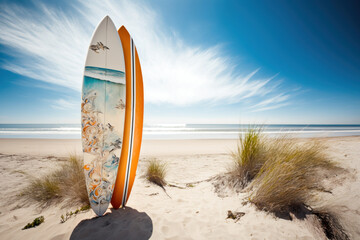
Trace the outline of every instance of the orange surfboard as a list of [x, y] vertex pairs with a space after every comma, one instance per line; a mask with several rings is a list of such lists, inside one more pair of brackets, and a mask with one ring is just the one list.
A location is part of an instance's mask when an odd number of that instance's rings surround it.
[[130, 195], [134, 182], [136, 174], [142, 139], [143, 125], [144, 99], [142, 74], [138, 54], [132, 38], [124, 26], [122, 26], [118, 31], [122, 43], [125, 62], [126, 95], [125, 123], [122, 149], [115, 186], [111, 201], [112, 206], [116, 209], [121, 206], [124, 207]]

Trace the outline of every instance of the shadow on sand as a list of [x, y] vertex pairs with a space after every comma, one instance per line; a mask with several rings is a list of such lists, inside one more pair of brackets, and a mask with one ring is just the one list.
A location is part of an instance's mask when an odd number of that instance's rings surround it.
[[116, 209], [111, 209], [111, 213], [108, 213], [101, 217], [96, 217], [91, 219], [87, 219], [82, 221], [77, 225], [72, 233], [70, 238], [71, 240], [88, 239], [140, 239], [138, 240], [148, 239], [151, 237], [153, 230], [153, 226], [151, 218], [147, 214], [143, 212], [139, 212], [136, 210], [129, 207]]

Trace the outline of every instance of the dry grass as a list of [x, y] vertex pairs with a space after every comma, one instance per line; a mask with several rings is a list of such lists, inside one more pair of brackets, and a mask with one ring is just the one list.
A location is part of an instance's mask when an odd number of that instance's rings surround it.
[[244, 135], [239, 137], [239, 140], [236, 151], [232, 152], [231, 155], [234, 161], [233, 165], [230, 171], [230, 181], [238, 182], [243, 189], [249, 182], [251, 182], [258, 173], [263, 165], [266, 159], [266, 148], [265, 150], [266, 143], [265, 139], [263, 135], [261, 135], [261, 127], [256, 129], [249, 129]]
[[237, 188], [240, 184], [240, 188], [244, 188], [251, 182], [247, 190], [253, 190], [250, 196], [250, 201], [256, 205], [259, 209], [275, 212], [288, 212], [292, 209], [296, 208], [305, 204], [309, 204], [315, 194], [320, 191], [326, 191], [322, 185], [322, 179], [325, 172], [333, 171], [339, 169], [334, 163], [327, 158], [321, 145], [317, 142], [309, 140], [301, 144], [290, 137], [286, 135], [271, 139], [264, 136], [261, 132], [261, 128], [249, 129], [244, 135], [240, 137], [236, 151], [232, 153], [234, 164], [230, 172], [230, 179], [226, 180], [228, 185]]
[[297, 213], [301, 212], [305, 209], [311, 209], [310, 213], [315, 214], [319, 219], [326, 235], [331, 239], [348, 239], [346, 233], [336, 217], [328, 211], [321, 212], [314, 210], [310, 207], [318, 199], [318, 193], [323, 192], [330, 192], [324, 186], [324, 176], [334, 175], [344, 170], [333, 162], [329, 160], [325, 153], [325, 148], [320, 143], [313, 140], [308, 140], [302, 143], [286, 135], [284, 136], [272, 139], [266, 139], [261, 133], [261, 129], [250, 129], [240, 140], [236, 151], [231, 154], [235, 162], [231, 170], [230, 179], [227, 183], [231, 185], [236, 189], [235, 179], [241, 183], [241, 187], [243, 188], [250, 183], [247, 189], [250, 193], [249, 201], [255, 205], [258, 209], [275, 213], [279, 216], [289, 216], [290, 212]]
[[164, 163], [162, 163], [156, 159], [152, 159], [148, 162], [147, 169], [145, 175], [145, 177], [148, 181], [157, 185], [163, 188], [167, 184], [165, 180], [165, 178], [167, 170], [167, 165]]
[[68, 205], [78, 204], [80, 205], [89, 204], [88, 199], [88, 194], [87, 194], [82, 161], [78, 156], [70, 156], [65, 162], [61, 164], [59, 168], [53, 172], [44, 176], [37, 178], [33, 178], [28, 186], [23, 191], [20, 195], [20, 197], [37, 202], [43, 207], [49, 206], [53, 203], [65, 202]]
[[337, 168], [334, 163], [327, 158], [323, 151], [322, 146], [318, 143], [310, 140], [302, 144], [297, 143], [291, 138], [284, 137], [273, 140], [266, 152], [266, 160], [256, 176], [251, 186], [254, 190], [250, 197], [250, 201], [256, 205], [260, 209], [273, 212], [281, 212], [285, 213], [304, 205], [305, 204], [310, 204], [314, 194], [320, 191], [326, 191], [322, 185], [322, 176], [324, 172], [336, 170]]

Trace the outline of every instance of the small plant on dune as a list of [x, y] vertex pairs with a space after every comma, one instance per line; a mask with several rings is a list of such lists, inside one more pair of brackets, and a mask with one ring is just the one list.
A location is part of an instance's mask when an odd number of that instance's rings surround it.
[[249, 129], [244, 135], [239, 137], [239, 140], [236, 151], [232, 152], [231, 155], [234, 161], [233, 166], [231, 170], [232, 180], [239, 182], [243, 189], [257, 174], [261, 168], [265, 161], [266, 152], [265, 151], [265, 140], [261, 133], [261, 128], [256, 129]]
[[39, 217], [34, 219], [33, 222], [27, 224], [22, 230], [23, 230], [36, 227], [37, 226], [44, 222], [44, 217], [42, 216]]
[[61, 215], [60, 223], [64, 223], [73, 216], [74, 216], [82, 212], [88, 211], [90, 209], [90, 205], [85, 205], [77, 209], [73, 212], [72, 211], [68, 212], [66, 212], [65, 216], [63, 215]]
[[167, 168], [165, 163], [162, 163], [156, 159], [151, 159], [148, 163], [147, 169], [145, 174], [145, 178], [150, 182], [155, 184], [163, 188], [167, 184], [165, 180], [165, 179]]
[[315, 194], [320, 191], [326, 191], [321, 184], [321, 174], [325, 171], [329, 171], [337, 169], [336, 165], [325, 156], [320, 145], [315, 142], [308, 142], [304, 144], [295, 143], [292, 139], [282, 138], [274, 140], [267, 151], [266, 157], [266, 161], [261, 168], [252, 184], [254, 190], [250, 197], [250, 201], [256, 205], [260, 209], [273, 212], [278, 212], [287, 213], [304, 205], [309, 204]]
[[58, 169], [44, 176], [37, 178], [33, 178], [28, 186], [21, 192], [20, 197], [37, 202], [44, 207], [48, 206], [53, 203], [63, 202], [64, 201], [69, 204], [88, 204], [88, 197], [86, 189], [82, 160], [75, 156], [70, 156], [65, 162], [60, 165]]

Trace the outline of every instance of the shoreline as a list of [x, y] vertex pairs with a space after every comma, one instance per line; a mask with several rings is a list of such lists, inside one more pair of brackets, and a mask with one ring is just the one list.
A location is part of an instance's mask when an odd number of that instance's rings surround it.
[[[346, 136], [360, 136], [360, 124], [252, 124], [254, 125], [246, 124], [144, 124], [143, 131], [143, 140], [171, 140], [176, 139], [180, 140], [201, 139], [237, 139], [239, 134], [244, 133], [250, 127], [261, 128], [264, 134], [271, 137], [286, 134], [290, 134], [297, 138], [329, 137]], [[24, 138], [31, 139], [35, 138], [44, 139], [72, 139], [76, 140], [81, 138], [81, 124], [0, 124], [0, 138]]]
[[[170, 155], [210, 154], [228, 154], [237, 147], [238, 139], [184, 139], [162, 140], [145, 140], [142, 141], [140, 157], [144, 156], [159, 155], [163, 156]], [[72, 154], [82, 155], [81, 139], [49, 139], [27, 138], [0, 138], [0, 153], [5, 154], [29, 155], [44, 156], [49, 156], [66, 157]], [[330, 141], [335, 141], [340, 139], [345, 140], [356, 140], [360, 141], [360, 136], [338, 136], [334, 137], [293, 138], [296, 140], [301, 141], [321, 140]], [[165, 148], [162, 146], [168, 146]]]

